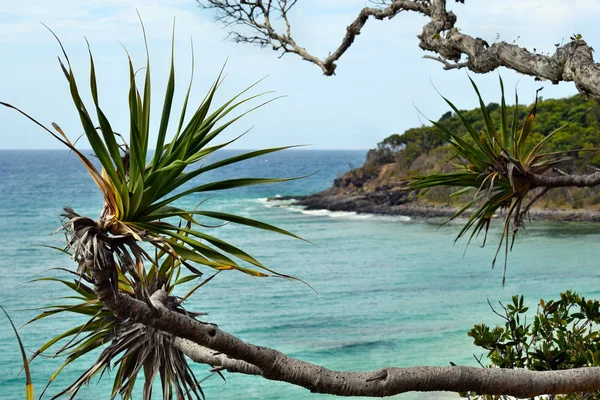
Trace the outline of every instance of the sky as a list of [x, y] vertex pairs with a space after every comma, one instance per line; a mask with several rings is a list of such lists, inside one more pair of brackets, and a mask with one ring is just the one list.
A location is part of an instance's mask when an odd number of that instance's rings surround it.
[[[438, 62], [425, 59], [416, 39], [427, 19], [414, 13], [402, 13], [389, 21], [369, 20], [351, 48], [339, 61], [335, 77], [325, 77], [317, 66], [292, 55], [281, 56], [272, 50], [226, 40], [228, 30], [215, 21], [210, 11], [200, 9], [194, 0], [32, 0], [24, 1], [0, 0], [0, 100], [15, 105], [46, 125], [55, 122], [74, 140], [83, 132], [58, 63], [59, 46], [42, 21], [60, 37], [69, 55], [79, 84], [87, 89], [89, 77], [89, 58], [84, 37], [90, 42], [96, 66], [101, 106], [117, 132], [128, 132], [128, 71], [125, 45], [137, 69], [145, 65], [144, 44], [136, 9], [142, 17], [148, 36], [152, 72], [153, 130], [157, 130], [169, 68], [172, 25], [175, 18], [176, 94], [173, 109], [180, 109], [190, 76], [190, 38], [193, 43], [195, 60], [194, 81], [190, 105], [198, 105], [225, 62], [226, 79], [218, 91], [217, 102], [224, 102], [259, 79], [266, 77], [251, 93], [274, 92], [262, 98], [285, 96], [243, 117], [224, 132], [222, 140], [230, 139], [251, 128], [249, 132], [229, 148], [252, 149], [285, 145], [308, 144], [310, 149], [369, 149], [386, 137], [437, 119], [448, 110], [438, 91], [462, 109], [475, 108], [477, 101], [464, 70], [444, 71]], [[600, 0], [469, 0], [465, 5], [447, 1], [458, 17], [457, 26], [465, 33], [482, 37], [491, 43], [499, 39], [543, 52], [552, 52], [556, 43], [566, 42], [574, 34], [581, 34], [590, 45], [600, 47], [600, 31], [596, 28], [600, 15]], [[324, 57], [338, 46], [347, 26], [368, 2], [356, 0], [304, 0], [297, 3], [290, 17], [294, 39], [314, 55]], [[489, 74], [472, 76], [480, 88], [486, 103], [500, 101], [499, 74], [509, 92], [518, 89], [521, 103], [533, 102], [536, 88], [545, 87], [541, 94], [545, 99], [572, 96], [576, 91], [572, 83], [550, 84], [504, 69]], [[2, 108], [0, 114], [0, 149], [58, 149], [63, 146], [47, 133], [13, 110]], [[83, 99], [91, 103], [91, 97], [86, 89]]]

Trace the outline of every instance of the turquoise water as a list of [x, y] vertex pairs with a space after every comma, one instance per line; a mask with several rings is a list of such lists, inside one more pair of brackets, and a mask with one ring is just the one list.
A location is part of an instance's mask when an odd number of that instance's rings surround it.
[[[464, 243], [452, 244], [459, 225], [451, 224], [440, 227], [440, 221], [302, 210], [282, 202], [268, 203], [263, 199], [277, 195], [310, 193], [326, 188], [337, 175], [363, 162], [365, 151], [290, 151], [247, 162], [244, 166], [219, 172], [213, 180], [238, 176], [291, 176], [320, 171], [310, 178], [282, 184], [243, 189], [211, 198], [203, 208], [237, 213], [280, 226], [312, 241], [316, 246], [282, 236], [227, 224], [212, 233], [250, 252], [269, 267], [304, 279], [318, 291], [277, 279], [256, 280], [234, 272], [221, 274], [188, 302], [188, 309], [209, 312], [208, 320], [251, 343], [272, 347], [294, 356], [338, 370], [368, 370], [388, 366], [439, 365], [460, 364], [477, 366], [472, 354], [481, 354], [466, 334], [475, 323], [497, 323], [486, 302], [507, 301], [513, 294], [524, 294], [530, 306], [569, 288], [591, 297], [600, 297], [598, 263], [600, 256], [600, 224], [539, 223], [526, 227], [510, 256], [506, 286], [501, 287], [502, 269], [491, 270], [493, 246], [482, 249], [473, 244], [465, 254]], [[69, 259], [36, 244], [56, 244], [56, 238], [47, 235], [59, 226], [58, 211], [67, 204], [80, 213], [97, 217], [101, 197], [73, 155], [62, 151], [0, 151], [0, 302], [19, 326], [37, 313], [21, 310], [47, 304], [49, 299], [63, 295], [59, 286], [51, 283], [20, 284], [51, 267], [72, 266]], [[314, 395], [301, 388], [259, 378], [228, 374], [226, 384], [216, 376], [207, 380], [203, 386], [208, 399], [323, 399], [331, 396]], [[2, 316], [0, 326], [0, 399], [23, 399], [24, 378], [20, 371], [20, 356], [13, 333]], [[50, 337], [65, 330], [69, 322], [59, 316], [29, 325], [20, 331], [27, 351], [32, 351]], [[60, 360], [38, 358], [31, 366], [37, 394], [59, 364]], [[105, 399], [111, 387], [111, 375], [79, 392], [77, 399]], [[48, 393], [56, 393], [85, 370], [85, 361], [73, 364], [58, 377]], [[457, 397], [449, 394], [411, 394], [397, 396], [402, 399]], [[207, 368], [197, 364], [194, 369], [199, 378], [206, 375]], [[497, 226], [491, 230], [490, 244], [499, 236]], [[190, 200], [190, 206], [201, 200], [200, 196]]]

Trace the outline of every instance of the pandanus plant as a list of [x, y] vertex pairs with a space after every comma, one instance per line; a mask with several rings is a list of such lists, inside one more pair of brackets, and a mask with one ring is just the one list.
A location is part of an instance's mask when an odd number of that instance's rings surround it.
[[506, 277], [506, 266], [508, 251], [512, 248], [517, 232], [523, 225], [527, 213], [532, 205], [547, 192], [549, 188], [539, 188], [532, 183], [531, 176], [544, 174], [568, 159], [563, 152], [543, 152], [544, 144], [557, 132], [581, 116], [577, 116], [566, 124], [551, 132], [538, 141], [532, 139], [533, 130], [537, 109], [537, 94], [535, 103], [520, 127], [518, 95], [515, 93], [515, 105], [512, 113], [507, 109], [503, 83], [500, 77], [501, 98], [499, 126], [495, 124], [474, 81], [469, 78], [478, 98], [484, 123], [483, 129], [478, 131], [463, 115], [452, 102], [442, 96], [445, 101], [457, 115], [467, 132], [464, 136], [445, 127], [443, 123], [430, 120], [435, 128], [435, 133], [454, 149], [456, 156], [454, 164], [458, 170], [445, 174], [436, 174], [415, 177], [409, 183], [410, 189], [425, 189], [440, 186], [449, 186], [458, 189], [449, 196], [453, 198], [475, 192], [472, 196], [450, 219], [456, 219], [469, 210], [474, 210], [458, 234], [456, 240], [460, 239], [470, 231], [469, 242], [484, 230], [484, 246], [490, 224], [498, 210], [506, 210], [503, 227], [497, 249], [492, 263], [493, 267], [504, 243], [504, 262], [503, 285]]
[[234, 270], [257, 277], [275, 276], [296, 279], [272, 270], [241, 249], [209, 234], [198, 218], [218, 220], [225, 223], [235, 223], [291, 236], [298, 236], [268, 224], [236, 215], [196, 208], [190, 209], [180, 206], [177, 201], [195, 194], [290, 180], [294, 178], [242, 178], [200, 183], [194, 179], [207, 172], [249, 159], [291, 147], [280, 147], [248, 152], [208, 164], [207, 157], [235, 140], [215, 145], [213, 141], [227, 128], [247, 113], [273, 100], [267, 100], [236, 116], [226, 119], [241, 106], [267, 93], [241, 98], [254, 84], [220, 106], [213, 105], [214, 95], [222, 81], [222, 70], [198, 107], [188, 116], [188, 103], [192, 85], [190, 81], [175, 128], [171, 130], [176, 76], [172, 49], [170, 71], [152, 157], [148, 162], [151, 136], [151, 69], [145, 32], [146, 60], [142, 88], [138, 87], [134, 66], [128, 54], [129, 84], [129, 142], [115, 131], [101, 107], [93, 56], [89, 50], [90, 73], [89, 84], [93, 105], [85, 106], [68, 55], [57, 37], [65, 60], [59, 60], [85, 135], [101, 167], [100, 171], [75, 145], [57, 124], [53, 123], [53, 131], [16, 107], [6, 103], [0, 104], [18, 111], [44, 129], [71, 150], [81, 161], [94, 182], [102, 193], [104, 201], [99, 220], [83, 217], [67, 207], [63, 213], [63, 226], [66, 236], [66, 246], [58, 249], [71, 255], [78, 265], [77, 270], [64, 269], [77, 276], [73, 279], [41, 278], [62, 283], [72, 291], [76, 303], [49, 306], [30, 323], [58, 313], [73, 313], [86, 316], [88, 320], [51, 339], [34, 354], [33, 359], [59, 342], [66, 341], [53, 355], [66, 357], [65, 362], [51, 378], [48, 384], [70, 363], [93, 350], [105, 347], [97, 361], [70, 386], [56, 396], [67, 394], [72, 398], [92, 377], [111, 368], [117, 368], [111, 398], [121, 395], [125, 399], [131, 398], [137, 376], [143, 370], [145, 382], [142, 395], [149, 400], [155, 378], [160, 375], [163, 399], [201, 398], [203, 393], [182, 352], [173, 343], [170, 335], [127, 319], [117, 318], [106, 306], [106, 300], [117, 293], [127, 295], [153, 306], [151, 295], [162, 288], [169, 294], [167, 305], [171, 310], [194, 317], [201, 315], [183, 309], [182, 302], [212, 277], [200, 282], [181, 298], [174, 293], [178, 286], [203, 276], [198, 266], [206, 266], [219, 271]]

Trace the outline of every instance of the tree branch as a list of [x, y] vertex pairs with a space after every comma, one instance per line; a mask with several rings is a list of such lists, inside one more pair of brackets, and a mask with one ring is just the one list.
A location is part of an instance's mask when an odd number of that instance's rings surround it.
[[[287, 382], [307, 388], [312, 392], [351, 396], [389, 396], [410, 391], [472, 391], [489, 394], [504, 394], [522, 397], [531, 397], [543, 394], [598, 390], [600, 386], [600, 368], [589, 368], [539, 372], [524, 370], [486, 369], [459, 366], [449, 367], [384, 368], [378, 371], [362, 372], [337, 372], [287, 356], [278, 351], [249, 344], [218, 329], [169, 310], [163, 305], [156, 306], [162, 315], [154, 317], [148, 305], [118, 293], [114, 306], [116, 310], [127, 310], [126, 314], [117, 316], [132, 318], [140, 322], [182, 337], [246, 363], [237, 363], [220, 356], [211, 359], [210, 364], [234, 369], [238, 372], [257, 374], [269, 379]], [[167, 294], [163, 290], [153, 296], [159, 301], [166, 301]]]
[[566, 187], [592, 187], [600, 185], [600, 172], [596, 172], [588, 175], [564, 175], [558, 176], [536, 175], [532, 175], [528, 177], [532, 184], [539, 187], [549, 188]]
[[572, 38], [571, 42], [557, 48], [553, 56], [546, 56], [532, 52], [516, 45], [503, 42], [494, 43], [491, 47], [485, 40], [461, 33], [455, 26], [456, 16], [451, 12], [446, 11], [446, 0], [432, 0], [431, 21], [425, 25], [423, 31], [419, 36], [421, 48], [440, 54], [443, 58], [457, 62], [466, 55], [466, 68], [477, 73], [486, 73], [503, 66], [521, 73], [541, 79], [550, 80], [554, 85], [562, 81], [574, 82], [577, 88], [582, 94], [600, 97], [600, 64], [594, 63], [592, 54], [593, 50], [586, 42], [577, 38]]
[[448, 60], [438, 56], [439, 57], [428, 55], [426, 55], [422, 58], [431, 59], [440, 62], [444, 65], [444, 70], [456, 69], [460, 69], [468, 66], [468, 63], [464, 62], [460, 63], [454, 62], [449, 62]]
[[263, 371], [257, 367], [244, 361], [233, 359], [228, 357], [224, 354], [217, 352], [187, 339], [176, 337], [173, 340], [173, 344], [178, 347], [181, 351], [189, 357], [195, 362], [209, 365], [215, 367], [220, 367], [232, 373], [240, 373], [250, 375], [262, 375]]
[[[352, 45], [370, 17], [380, 20], [393, 18], [403, 11], [410, 11], [419, 13], [430, 18], [419, 35], [419, 46], [424, 50], [431, 51], [441, 57], [425, 56], [443, 63], [445, 69], [466, 68], [475, 73], [487, 73], [502, 66], [533, 77], [540, 80], [549, 80], [555, 84], [562, 82], [574, 82], [577, 88], [582, 94], [600, 97], [600, 65], [593, 60], [593, 49], [580, 38], [572, 38], [571, 42], [556, 48], [554, 55], [543, 55], [518, 46], [504, 42], [495, 43], [490, 46], [485, 40], [462, 33], [456, 27], [457, 16], [451, 11], [447, 11], [446, 0], [407, 0], [381, 1], [379, 7], [364, 7], [348, 26], [340, 45], [325, 59], [314, 56], [295, 42], [291, 35], [289, 12], [296, 2], [277, 1], [278, 7], [262, 0], [197, 0], [201, 7], [215, 11], [217, 20], [228, 25], [243, 25], [255, 31], [259, 36], [249, 36], [236, 31], [231, 32], [235, 41], [258, 44], [262, 46], [272, 45], [273, 49], [284, 53], [294, 53], [306, 60], [319, 66], [325, 75], [333, 75], [337, 67], [336, 63]], [[278, 33], [271, 23], [273, 11], [278, 12], [285, 25], [285, 34]]]
[[[290, 9], [297, 3], [281, 0], [277, 1], [277, 8], [270, 1], [256, 0], [252, 1], [244, 0], [196, 0], [203, 9], [211, 9], [215, 11], [215, 19], [227, 26], [238, 25], [246, 26], [260, 35], [254, 36], [235, 31], [229, 32], [235, 42], [258, 44], [264, 47], [271, 44], [273, 50], [285, 53], [295, 53], [305, 60], [318, 65], [326, 76], [333, 75], [337, 66], [335, 63], [353, 43], [370, 17], [381, 20], [386, 18], [390, 19], [402, 11], [416, 11], [428, 15], [428, 0], [396, 0], [386, 8], [365, 7], [348, 27], [345, 35], [340, 45], [326, 59], [321, 59], [311, 54], [304, 48], [297, 44], [291, 35], [291, 27], [288, 16]], [[278, 33], [271, 23], [271, 14], [274, 9], [278, 12], [285, 25], [286, 33], [282, 34]], [[255, 10], [260, 10], [259, 14], [255, 16]]]
[[260, 375], [267, 379], [282, 381], [304, 387], [313, 392], [349, 396], [389, 396], [410, 391], [473, 391], [486, 394], [503, 394], [521, 397], [532, 397], [543, 394], [592, 391], [600, 389], [600, 367], [538, 372], [539, 371], [476, 368], [462, 366], [440, 367], [384, 368], [376, 371], [362, 372], [339, 372], [290, 357], [276, 350], [249, 344], [211, 325], [171, 310], [166, 305], [169, 299], [167, 292], [163, 290], [156, 291], [147, 303], [120, 292], [114, 281], [116, 269], [110, 241], [98, 224], [90, 219], [79, 217], [73, 225], [72, 241], [77, 242], [78, 254], [83, 256], [82, 262], [94, 280], [94, 289], [99, 299], [118, 319], [129, 319], [171, 334], [227, 356], [207, 354], [203, 348], [199, 350], [209, 358], [209, 364]]
[[325, 59], [322, 66], [325, 75], [333, 75], [335, 71], [336, 67], [335, 61], [339, 60], [342, 56], [354, 42], [356, 36], [360, 34], [362, 29], [370, 17], [380, 20], [393, 18], [397, 14], [402, 11], [414, 11], [419, 12], [425, 15], [429, 15], [429, 8], [425, 2], [402, 0], [398, 0], [391, 3], [387, 8], [378, 8], [366, 7], [362, 9], [358, 16], [348, 27], [345, 35], [339, 47]]

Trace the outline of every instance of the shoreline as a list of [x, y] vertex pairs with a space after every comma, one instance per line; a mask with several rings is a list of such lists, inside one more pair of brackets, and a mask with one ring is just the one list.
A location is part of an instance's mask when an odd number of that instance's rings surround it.
[[[328, 190], [316, 194], [301, 196], [284, 196], [266, 199], [269, 201], [294, 201], [294, 205], [302, 206], [307, 210], [320, 210], [354, 212], [358, 214], [370, 214], [392, 216], [406, 216], [426, 219], [443, 217], [450, 218], [460, 207], [444, 205], [420, 204], [413, 201], [406, 201], [405, 195], [394, 196], [392, 192], [342, 195], [332, 193]], [[529, 219], [534, 220], [576, 222], [591, 222], [596, 223], [600, 222], [600, 210], [592, 209], [556, 209], [532, 208], [529, 213]], [[468, 210], [462, 215], [466, 217], [471, 216], [473, 211]], [[500, 212], [497, 217], [503, 217]]]

